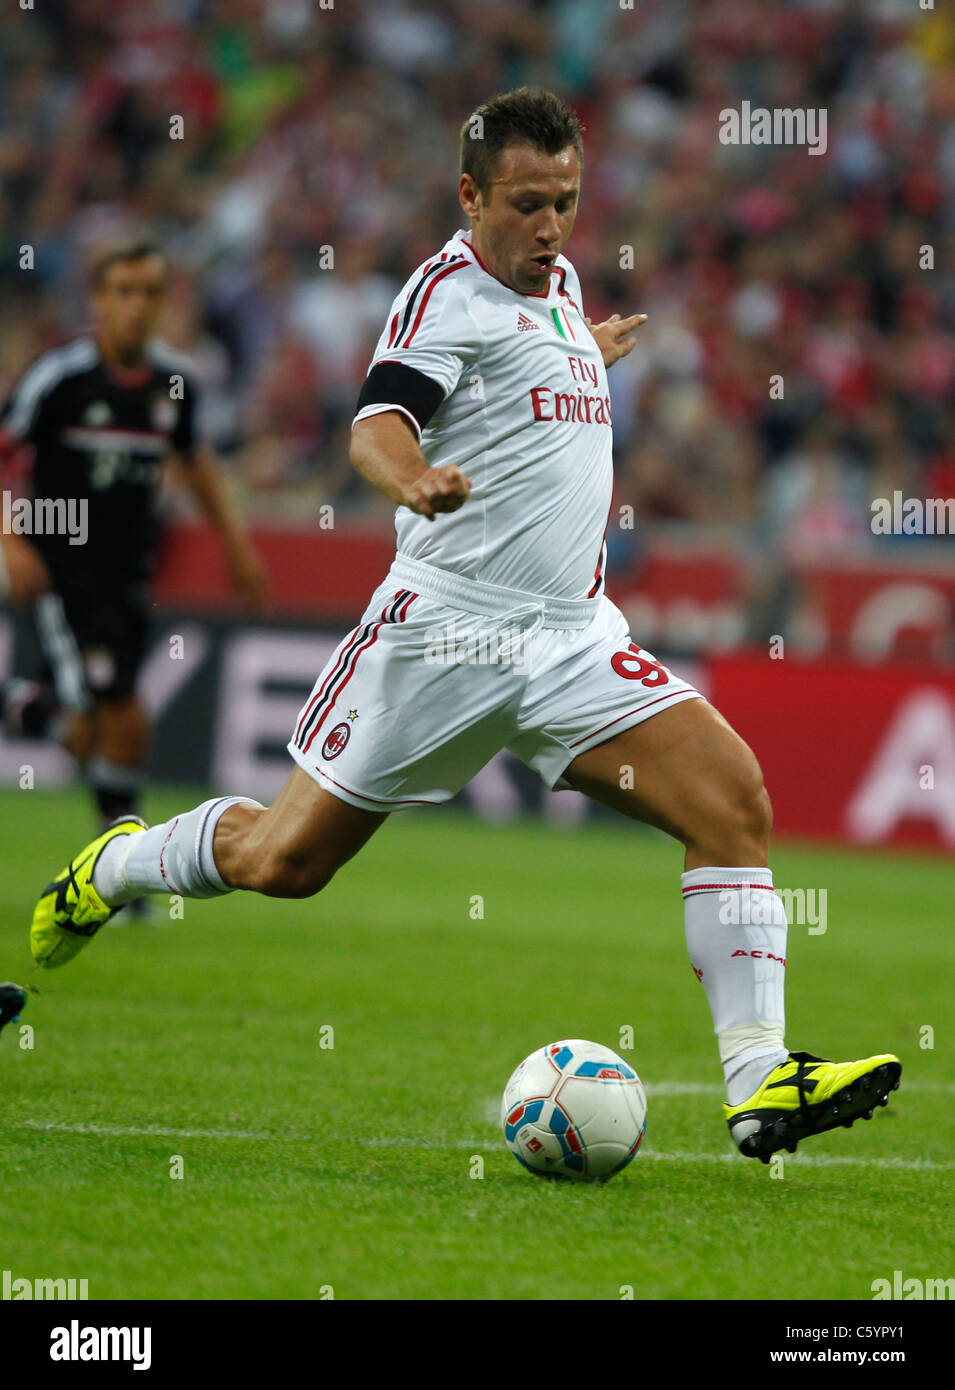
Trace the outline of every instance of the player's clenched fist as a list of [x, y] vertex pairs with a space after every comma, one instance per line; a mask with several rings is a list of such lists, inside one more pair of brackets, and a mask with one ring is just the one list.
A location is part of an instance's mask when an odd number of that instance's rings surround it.
[[429, 469], [409, 486], [405, 504], [413, 511], [433, 521], [437, 513], [445, 513], [457, 511], [468, 498], [471, 488], [470, 481], [460, 468], [453, 464]]

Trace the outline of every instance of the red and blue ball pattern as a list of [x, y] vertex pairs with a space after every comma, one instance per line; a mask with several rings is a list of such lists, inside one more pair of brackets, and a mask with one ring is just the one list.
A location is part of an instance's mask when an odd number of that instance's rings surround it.
[[628, 1165], [638, 1152], [647, 1125], [646, 1092], [634, 1068], [608, 1047], [584, 1040], [569, 1040], [550, 1044], [527, 1057], [511, 1076], [503, 1096], [501, 1114], [505, 1141], [517, 1160], [532, 1173], [551, 1178], [577, 1180], [608, 1178]]

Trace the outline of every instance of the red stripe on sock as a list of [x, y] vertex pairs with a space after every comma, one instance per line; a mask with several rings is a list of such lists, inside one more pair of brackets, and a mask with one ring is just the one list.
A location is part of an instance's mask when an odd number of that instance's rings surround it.
[[774, 894], [776, 890], [770, 885], [747, 883], [719, 883], [717, 884], [704, 884], [687, 886], [682, 889], [684, 895], [689, 893], [721, 890], [728, 889], [760, 889]]

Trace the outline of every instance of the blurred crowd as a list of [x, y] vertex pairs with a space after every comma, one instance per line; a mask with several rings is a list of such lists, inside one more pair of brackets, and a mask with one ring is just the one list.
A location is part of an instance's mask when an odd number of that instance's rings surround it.
[[[4, 6], [0, 22], [0, 392], [35, 354], [87, 324], [83, 272], [90, 250], [107, 237], [148, 228], [167, 246], [175, 269], [164, 337], [193, 355], [203, 390], [202, 427], [258, 510], [302, 519], [320, 501], [357, 513], [390, 513], [348, 467], [347, 434], [358, 389], [392, 297], [410, 272], [465, 222], [457, 201], [457, 135], [464, 117], [488, 96], [526, 82], [546, 85], [570, 100], [585, 125], [584, 199], [568, 253], [577, 265], [592, 320], [641, 310], [650, 316], [632, 356], [612, 369], [618, 505], [632, 504], [640, 521], [616, 546], [638, 545], [648, 526], [665, 523], [725, 528], [742, 544], [791, 560], [914, 541], [873, 539], [869, 522], [873, 496], [955, 496], [955, 241], [955, 22], [943, 6], [922, 10], [914, 0], [635, 0], [380, 0], [95, 0], [46, 0], [32, 9]], [[720, 112], [748, 100], [756, 107], [825, 108], [829, 148], [721, 144]], [[35, 247], [35, 269], [20, 268], [22, 245]]]

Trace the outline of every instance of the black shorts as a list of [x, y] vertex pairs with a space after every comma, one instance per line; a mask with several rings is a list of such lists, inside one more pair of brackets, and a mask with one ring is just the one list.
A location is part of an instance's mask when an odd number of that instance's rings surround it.
[[45, 662], [44, 675], [53, 682], [59, 704], [68, 709], [87, 710], [98, 700], [119, 700], [133, 694], [147, 649], [150, 626], [150, 599], [146, 585], [109, 586], [103, 583], [56, 583], [53, 591], [42, 596], [34, 605], [33, 616]]

